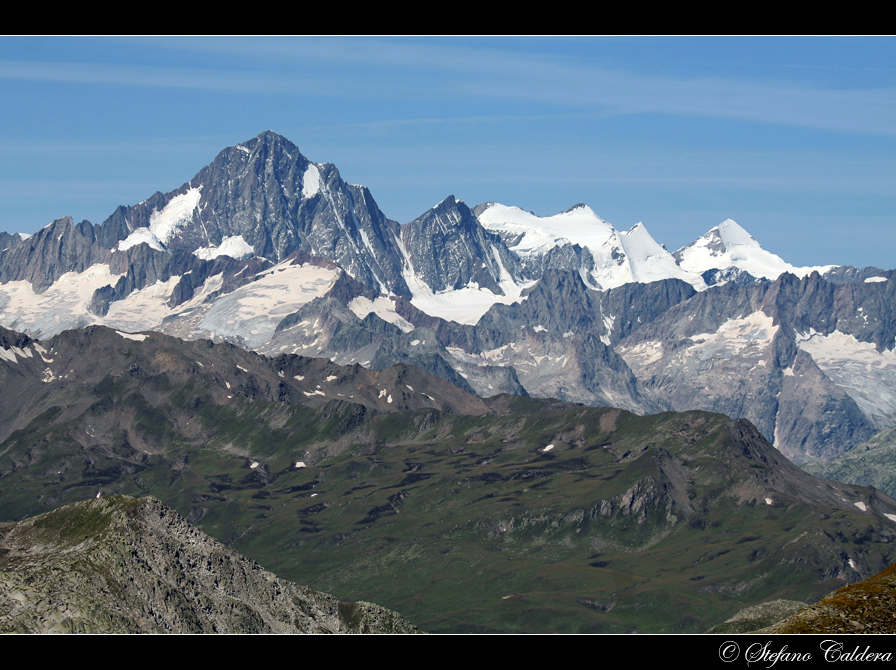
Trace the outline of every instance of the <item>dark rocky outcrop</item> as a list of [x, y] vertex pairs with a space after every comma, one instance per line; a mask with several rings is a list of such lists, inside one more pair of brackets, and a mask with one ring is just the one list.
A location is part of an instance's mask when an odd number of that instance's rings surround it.
[[504, 292], [499, 284], [504, 279], [521, 280], [522, 274], [518, 258], [508, 250], [500, 236], [486, 231], [479, 222], [473, 212], [463, 203], [450, 196], [435, 207], [413, 221], [403, 226], [401, 230], [401, 239], [406, 249], [416, 276], [421, 279], [435, 292], [463, 288], [473, 283], [500, 296]]

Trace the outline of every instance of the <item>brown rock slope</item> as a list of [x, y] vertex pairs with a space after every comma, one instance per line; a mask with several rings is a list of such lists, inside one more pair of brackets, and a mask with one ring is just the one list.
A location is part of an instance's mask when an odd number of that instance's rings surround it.
[[772, 633], [847, 634], [851, 633], [874, 634], [896, 633], [896, 563], [875, 576], [864, 581], [841, 588], [807, 608], [777, 624], [754, 632], [761, 633]]

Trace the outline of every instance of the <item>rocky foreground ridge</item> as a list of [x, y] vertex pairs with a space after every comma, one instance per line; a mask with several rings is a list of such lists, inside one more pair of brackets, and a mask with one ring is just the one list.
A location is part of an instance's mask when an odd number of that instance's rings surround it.
[[201, 532], [158, 500], [114, 496], [79, 502], [21, 522], [0, 525], [0, 632], [42, 633], [49, 632], [104, 633], [412, 633], [418, 630], [396, 613], [371, 603], [340, 603], [335, 597], [280, 579], [257, 564]]
[[754, 631], [758, 633], [793, 634], [892, 634], [896, 633], [896, 564], [874, 576], [861, 582], [843, 587], [810, 606], [774, 625]]

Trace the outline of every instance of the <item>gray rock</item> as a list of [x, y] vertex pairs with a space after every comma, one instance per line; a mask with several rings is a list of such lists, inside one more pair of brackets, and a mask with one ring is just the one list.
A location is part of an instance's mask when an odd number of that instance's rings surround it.
[[420, 632], [396, 613], [370, 603], [342, 603], [332, 596], [281, 579], [222, 544], [208, 537], [159, 501], [115, 496], [76, 503], [18, 523], [0, 525], [0, 632], [57, 633], [407, 633]]
[[775, 624], [807, 607], [808, 603], [782, 599], [756, 605], [743, 609], [723, 623], [715, 626], [706, 632], [709, 634], [745, 634]]

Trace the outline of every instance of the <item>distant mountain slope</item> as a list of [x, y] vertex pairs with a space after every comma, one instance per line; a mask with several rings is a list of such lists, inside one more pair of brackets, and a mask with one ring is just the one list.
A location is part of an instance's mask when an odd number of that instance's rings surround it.
[[676, 305], [622, 340], [615, 348], [647, 390], [654, 390], [677, 411], [697, 407], [748, 418], [790, 458], [797, 460], [827, 460], [893, 425], [896, 414], [896, 358], [892, 347], [896, 337], [896, 281], [832, 284], [814, 273], [800, 280], [787, 273], [775, 281], [746, 286], [721, 286], [706, 291]]
[[880, 432], [868, 440], [857, 445], [851, 450], [827, 462], [811, 462], [802, 465], [804, 469], [816, 476], [866, 486], [873, 486], [896, 498], [896, 428]]
[[333, 597], [281, 579], [189, 525], [182, 517], [156, 500], [115, 497], [78, 502], [18, 523], [0, 524], [0, 632], [37, 633], [410, 633], [418, 630], [395, 613], [370, 603], [340, 603]]

